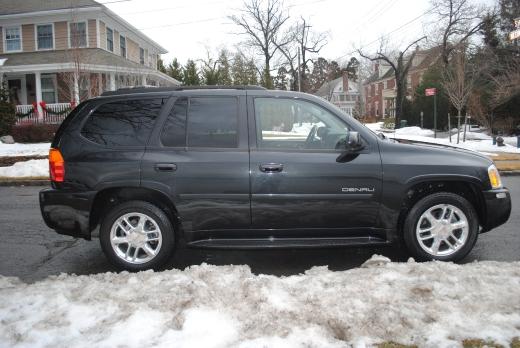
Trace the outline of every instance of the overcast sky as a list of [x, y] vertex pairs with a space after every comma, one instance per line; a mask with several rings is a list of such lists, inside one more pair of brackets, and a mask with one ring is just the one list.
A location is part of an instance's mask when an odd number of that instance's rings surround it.
[[[368, 51], [378, 48], [378, 38], [388, 34], [393, 45], [405, 44], [409, 40], [419, 37], [427, 30], [431, 19], [426, 12], [430, 9], [430, 0], [285, 0], [285, 5], [288, 9], [291, 21], [295, 21], [301, 16], [308, 19], [314, 30], [329, 33], [328, 43], [319, 54], [325, 58], [343, 61], [350, 57], [354, 48], [363, 47]], [[127, 0], [109, 3], [116, 0], [98, 0], [132, 24], [169, 51], [163, 58], [167, 63], [175, 56], [184, 64], [188, 58], [200, 59], [206, 55], [206, 47], [213, 52], [224, 46], [232, 50], [244, 40], [244, 36], [237, 35], [241, 30], [226, 17], [238, 12], [244, 0]], [[493, 0], [475, 0], [492, 4]]]

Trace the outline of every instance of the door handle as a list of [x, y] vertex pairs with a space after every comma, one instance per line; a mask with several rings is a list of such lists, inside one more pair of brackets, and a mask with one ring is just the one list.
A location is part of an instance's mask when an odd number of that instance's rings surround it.
[[173, 172], [177, 170], [177, 165], [173, 163], [156, 163], [154, 166], [155, 170], [158, 171], [164, 171]]
[[269, 164], [261, 164], [259, 167], [260, 171], [267, 173], [275, 173], [282, 172], [283, 170], [283, 164], [271, 163], [267, 163]]

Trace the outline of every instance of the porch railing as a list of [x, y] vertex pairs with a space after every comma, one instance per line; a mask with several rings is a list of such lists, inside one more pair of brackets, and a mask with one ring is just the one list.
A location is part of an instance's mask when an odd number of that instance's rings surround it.
[[46, 104], [45, 109], [41, 108], [43, 112], [39, 113], [38, 110], [32, 105], [16, 105], [17, 120], [16, 125], [33, 124], [59, 124], [62, 122], [72, 109], [70, 103], [53, 103], [51, 104]]

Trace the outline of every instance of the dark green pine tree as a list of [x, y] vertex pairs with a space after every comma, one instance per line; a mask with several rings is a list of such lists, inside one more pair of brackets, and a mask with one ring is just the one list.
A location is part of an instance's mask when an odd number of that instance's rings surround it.
[[7, 135], [9, 134], [16, 121], [16, 110], [14, 104], [10, 102], [9, 97], [9, 91], [7, 87], [6, 80], [0, 86], [0, 136]]
[[237, 53], [234, 57], [233, 59], [233, 63], [231, 66], [231, 76], [233, 85], [243, 85], [248, 84], [247, 78], [246, 67], [244, 60], [241, 54]]
[[[259, 84], [258, 77], [258, 70], [256, 65], [253, 59], [251, 59], [247, 62], [245, 71], [246, 73], [247, 79], [246, 84], [251, 85], [257, 85]], [[272, 84], [272, 81], [269, 82]]]
[[183, 78], [183, 74], [181, 65], [178, 61], [177, 58], [174, 58], [171, 63], [170, 63], [166, 69], [166, 74], [179, 81], [182, 82]]
[[198, 69], [196, 64], [194, 60], [190, 59], [189, 58], [183, 70], [183, 77], [182, 82], [186, 85], [190, 86], [191, 85], [195, 86], [196, 85], [200, 85], [201, 81]]
[[232, 78], [231, 75], [231, 66], [228, 57], [228, 52], [224, 49], [220, 52], [218, 60], [218, 84], [220, 85], [229, 86], [233, 84]]
[[166, 66], [165, 68], [164, 63], [162, 59], [160, 58], [158, 58], [157, 63], [157, 69], [161, 72], [166, 74], [167, 73]]

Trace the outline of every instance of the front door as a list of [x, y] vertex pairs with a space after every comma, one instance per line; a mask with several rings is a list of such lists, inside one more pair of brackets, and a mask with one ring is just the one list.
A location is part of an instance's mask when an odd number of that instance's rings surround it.
[[250, 97], [251, 111], [255, 116], [249, 125], [257, 130], [251, 145], [251, 190], [252, 228], [266, 230], [274, 236], [292, 236], [294, 231], [307, 232], [308, 236], [333, 236], [365, 232], [375, 225], [378, 213], [382, 179], [381, 164], [377, 143], [365, 141], [365, 149], [352, 156], [341, 156], [342, 152], [336, 149], [345, 138], [350, 126], [335, 114], [318, 104], [306, 100], [262, 97]]
[[9, 78], [7, 82], [10, 96], [12, 102], [16, 105], [27, 104], [26, 91], [25, 81], [25, 77], [18, 78]]

